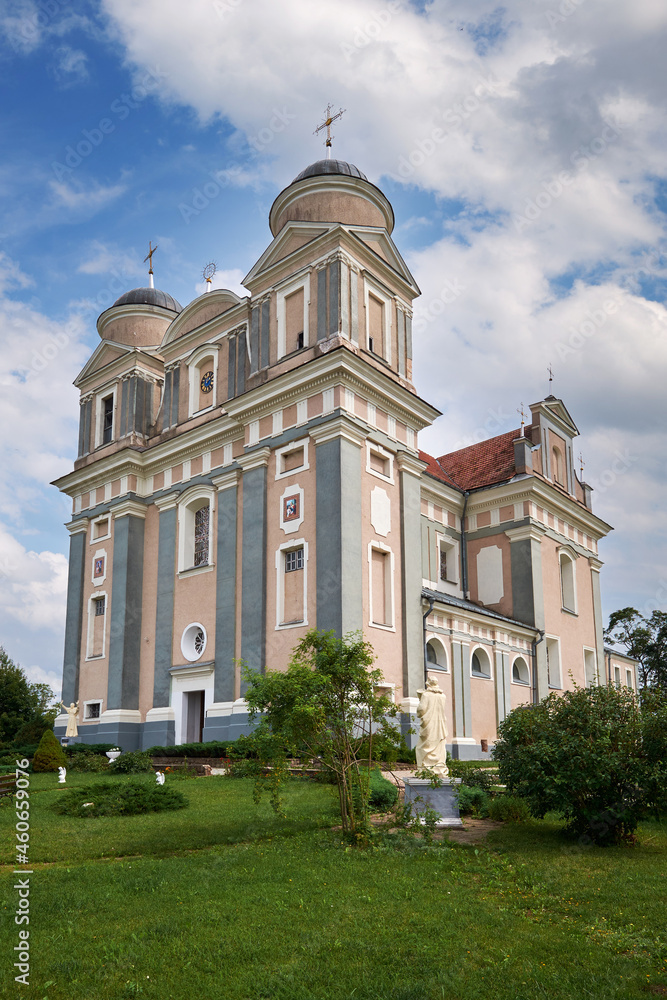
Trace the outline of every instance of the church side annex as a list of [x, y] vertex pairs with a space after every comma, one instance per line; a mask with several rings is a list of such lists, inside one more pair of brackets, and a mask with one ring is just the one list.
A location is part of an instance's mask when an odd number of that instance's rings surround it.
[[[551, 396], [532, 405], [527, 425], [449, 455], [433, 457], [418, 450], [418, 434], [441, 414], [418, 395], [412, 381], [412, 303], [420, 292], [392, 239], [394, 212], [384, 194], [353, 165], [329, 158], [312, 164], [278, 195], [269, 214], [273, 241], [243, 281], [250, 294], [242, 299], [229, 290], [208, 291], [183, 308], [170, 295], [152, 287], [129, 290], [97, 319], [101, 342], [75, 382], [81, 393], [79, 448], [74, 470], [54, 484], [73, 499], [62, 700], [80, 702], [79, 738], [86, 742], [115, 742], [124, 749], [238, 737], [248, 726], [239, 659], [256, 669], [286, 667], [292, 649], [308, 629], [364, 630], [406, 724], [413, 722], [426, 668], [446, 692], [452, 756], [483, 759], [491, 750], [499, 722], [515, 706], [579, 684], [635, 683], [634, 662], [603, 650], [598, 543], [611, 528], [592, 512], [591, 491], [576, 475], [572, 450], [578, 429], [562, 401]], [[55, 732], [64, 736], [66, 716], [58, 717]]]

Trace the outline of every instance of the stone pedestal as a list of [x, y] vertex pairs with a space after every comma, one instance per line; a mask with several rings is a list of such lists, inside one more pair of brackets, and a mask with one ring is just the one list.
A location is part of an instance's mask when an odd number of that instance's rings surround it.
[[[404, 779], [406, 804], [410, 802], [414, 803], [414, 812], [420, 814], [428, 805], [441, 816], [435, 825], [440, 828], [447, 827], [459, 827], [463, 825], [460, 818], [456, 791], [462, 780], [453, 778], [445, 778], [441, 786], [433, 788], [429, 780], [412, 777]], [[418, 797], [423, 801], [415, 801]]]

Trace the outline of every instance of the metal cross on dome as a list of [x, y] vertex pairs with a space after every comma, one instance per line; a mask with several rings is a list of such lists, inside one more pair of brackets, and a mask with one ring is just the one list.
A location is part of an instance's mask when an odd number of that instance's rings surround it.
[[149, 251], [144, 259], [144, 263], [149, 261], [149, 279], [150, 287], [153, 288], [153, 276], [152, 257], [159, 246], [152, 247], [152, 241], [149, 241]]
[[326, 141], [325, 144], [327, 148], [327, 158], [331, 159], [331, 151], [332, 141], [331, 126], [333, 122], [341, 118], [346, 109], [341, 109], [334, 115], [331, 114], [332, 109], [332, 105], [328, 103], [325, 115], [325, 121], [317, 127], [313, 134], [318, 135], [325, 127], [327, 131]]

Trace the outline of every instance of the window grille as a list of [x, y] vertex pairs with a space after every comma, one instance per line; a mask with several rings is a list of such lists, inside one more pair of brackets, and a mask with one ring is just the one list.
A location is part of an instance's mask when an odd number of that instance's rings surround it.
[[303, 548], [299, 548], [285, 553], [285, 572], [289, 572], [303, 569], [304, 562], [303, 561]]
[[194, 551], [194, 567], [207, 565], [209, 561], [209, 533], [210, 507], [207, 505], [195, 511], [195, 529], [194, 534], [195, 538]]
[[104, 597], [95, 600], [95, 616], [103, 616], [105, 613], [105, 609], [106, 601]]

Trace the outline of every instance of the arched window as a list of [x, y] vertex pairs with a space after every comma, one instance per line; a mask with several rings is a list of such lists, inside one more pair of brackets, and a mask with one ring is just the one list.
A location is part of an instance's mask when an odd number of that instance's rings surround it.
[[218, 345], [205, 345], [191, 355], [188, 360], [189, 388], [188, 415], [192, 416], [198, 413], [211, 408], [216, 404], [217, 386]]
[[562, 608], [565, 610], [576, 613], [576, 590], [575, 563], [573, 558], [566, 551], [561, 551], [559, 555], [560, 576], [561, 586]]
[[512, 669], [512, 679], [515, 683], [528, 685], [530, 682], [530, 677], [528, 665], [523, 657], [517, 657], [514, 661]]
[[179, 526], [179, 573], [195, 569], [201, 569], [212, 566], [213, 538], [213, 513], [214, 507], [213, 492], [210, 488], [203, 486], [186, 492], [179, 506], [178, 522]]
[[442, 670], [447, 670], [447, 655], [444, 647], [441, 641], [437, 638], [432, 638], [428, 640], [426, 647], [426, 654], [427, 666]]
[[471, 663], [471, 672], [472, 676], [490, 678], [491, 676], [491, 662], [488, 653], [482, 647], [478, 647], [472, 652]]
[[561, 486], [565, 486], [564, 467], [563, 457], [561, 449], [555, 446], [552, 449], [552, 477], [554, 481]]

